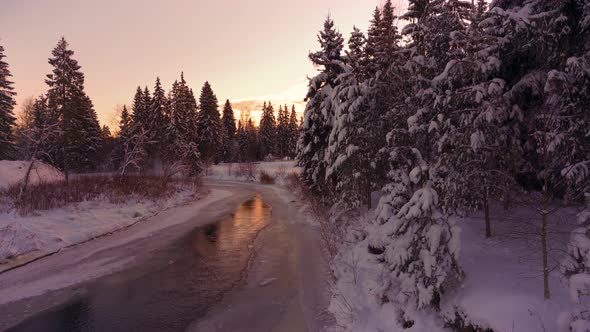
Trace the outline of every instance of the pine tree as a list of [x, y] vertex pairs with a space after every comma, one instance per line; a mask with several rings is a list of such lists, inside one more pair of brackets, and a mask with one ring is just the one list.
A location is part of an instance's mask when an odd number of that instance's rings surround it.
[[234, 148], [236, 140], [236, 122], [233, 109], [229, 100], [226, 100], [223, 110], [222, 114], [223, 134], [223, 162], [233, 162], [235, 158], [235, 153]]
[[197, 128], [198, 136], [199, 150], [203, 160], [213, 161], [217, 162], [221, 158], [220, 151], [221, 151], [222, 127], [217, 98], [213, 92], [209, 83], [205, 82], [199, 99], [200, 109], [198, 116]]
[[334, 23], [329, 16], [324, 23], [324, 28], [317, 37], [322, 50], [310, 54], [310, 60], [316, 65], [321, 67], [320, 73], [310, 80], [308, 93], [306, 97], [307, 103], [298, 144], [298, 163], [302, 168], [302, 178], [304, 182], [315, 194], [326, 193], [331, 190], [325, 179], [326, 167], [324, 155], [327, 148], [332, 125], [334, 111], [330, 97], [334, 88], [336, 79], [341, 72], [343, 41], [342, 35], [334, 29]]
[[17, 94], [14, 91], [13, 84], [10, 80], [11, 74], [9, 70], [8, 65], [3, 59], [5, 58], [4, 49], [2, 45], [0, 45], [0, 159], [8, 159], [14, 151], [14, 143], [13, 130], [16, 120], [13, 110], [16, 103], [13, 97]]
[[84, 91], [84, 76], [77, 61], [72, 58], [74, 52], [68, 49], [68, 44], [63, 37], [52, 52], [53, 58], [48, 59], [53, 68], [52, 73], [47, 75], [46, 83], [50, 87], [47, 93], [49, 109], [59, 121], [62, 135], [57, 143], [61, 148], [61, 155], [54, 157], [63, 169], [67, 179], [71, 169], [78, 170], [93, 168], [96, 158], [92, 155], [97, 151], [100, 144], [100, 127], [92, 103]]

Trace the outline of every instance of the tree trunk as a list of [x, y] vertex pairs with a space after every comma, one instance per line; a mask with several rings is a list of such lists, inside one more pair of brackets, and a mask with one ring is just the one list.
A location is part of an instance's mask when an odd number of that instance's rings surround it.
[[544, 292], [544, 297], [546, 300], [550, 299], [549, 278], [548, 258], [547, 239], [547, 215], [546, 211], [543, 211], [542, 220], [542, 228], [541, 232], [542, 232], [541, 236], [542, 244], [543, 266], [543, 270]]
[[35, 161], [35, 158], [33, 157], [30, 162], [29, 166], [27, 169], [24, 180], [19, 193], [18, 200], [19, 202], [22, 198], [22, 197], [26, 192], [28, 185], [30, 177], [30, 174], [34, 165]]
[[366, 197], [367, 203], [366, 201], [367, 207], [370, 210], [372, 207], [371, 190], [370, 186], [368, 186], [366, 190]]
[[544, 297], [546, 300], [550, 299], [549, 278], [548, 256], [547, 239], [547, 231], [549, 195], [548, 180], [549, 182], [548, 161], [549, 163], [548, 154], [548, 148], [547, 133], [545, 132], [543, 142], [544, 175], [543, 197], [542, 208], [542, 221], [541, 234], [542, 250], [543, 270], [544, 292]]
[[486, 238], [488, 238], [492, 237], [491, 224], [490, 216], [489, 201], [487, 190], [485, 190], [484, 195], [484, 205], [485, 219], [486, 235], [485, 233]]
[[66, 144], [64, 144], [63, 150], [64, 166], [64, 170], [65, 180], [67, 184], [69, 181], [69, 172], [68, 157]]

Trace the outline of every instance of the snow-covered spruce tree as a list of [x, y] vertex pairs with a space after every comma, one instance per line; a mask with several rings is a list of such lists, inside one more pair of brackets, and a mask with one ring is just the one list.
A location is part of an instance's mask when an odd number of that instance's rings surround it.
[[296, 110], [294, 104], [292, 106], [289, 118], [288, 129], [288, 133], [289, 137], [288, 144], [287, 155], [291, 160], [296, 158], [297, 141], [299, 136], [299, 124], [297, 118]]
[[180, 81], [175, 82], [170, 93], [170, 100], [171, 118], [168, 126], [171, 127], [177, 131], [177, 135], [180, 135], [183, 141], [194, 141], [196, 137], [197, 108], [192, 91], [186, 83], [183, 73], [181, 73]]
[[233, 162], [236, 158], [235, 154], [236, 136], [236, 122], [233, 109], [229, 100], [226, 100], [223, 110], [222, 114], [223, 134], [223, 162]]
[[93, 162], [97, 160], [93, 155], [97, 150], [100, 143], [100, 128], [91, 102], [84, 92], [84, 76], [77, 61], [72, 58], [74, 52], [68, 48], [68, 44], [63, 37], [51, 53], [53, 57], [49, 59], [49, 64], [53, 66], [52, 73], [47, 75], [46, 83], [50, 87], [47, 93], [49, 112], [54, 113], [60, 124], [62, 135], [54, 145], [60, 146], [61, 151], [53, 158], [63, 170], [67, 180], [71, 170], [79, 170], [93, 167]]
[[[524, 158], [518, 174], [525, 186], [536, 189], [539, 193], [536, 203], [540, 216], [539, 224], [544, 284], [544, 298], [550, 299], [549, 280], [550, 268], [548, 262], [549, 251], [547, 229], [550, 216], [550, 206], [555, 198], [568, 194], [574, 198], [577, 194], [571, 191], [571, 182], [563, 177], [570, 170], [576, 169], [575, 165], [583, 165], [587, 157], [582, 157], [585, 144], [578, 122], [584, 127], [585, 112], [580, 112], [585, 102], [582, 90], [575, 87], [571, 83], [584, 76], [583, 71], [577, 65], [570, 67], [584, 56], [587, 37], [583, 32], [583, 24], [584, 4], [576, 0], [560, 1], [529, 0], [522, 3], [507, 1], [494, 2], [501, 6], [490, 11], [497, 17], [494, 28], [503, 38], [503, 48], [501, 53], [502, 67], [502, 78], [508, 83], [506, 96], [512, 108], [512, 112], [517, 113], [521, 120], [518, 138], [521, 142]], [[582, 75], [577, 78], [566, 73], [572, 69]], [[578, 146], [582, 146], [582, 151], [578, 150]], [[582, 194], [578, 190], [577, 197]]]
[[390, 83], [395, 75], [391, 69], [399, 58], [398, 54], [401, 37], [395, 24], [396, 18], [391, 1], [386, 1], [382, 9], [375, 8], [367, 39], [358, 29], [354, 29], [349, 40], [349, 46], [342, 69], [343, 73], [338, 77], [336, 87], [332, 97], [335, 108], [334, 124], [330, 137], [330, 145], [326, 158], [328, 165], [328, 177], [336, 186], [336, 199], [341, 206], [352, 208], [365, 204], [371, 208], [371, 193], [381, 188], [385, 177], [385, 168], [378, 152], [385, 144], [385, 137], [391, 126], [387, 115], [392, 96], [398, 93]]
[[144, 129], [145, 129], [148, 136], [148, 148], [147, 146], [148, 158], [153, 162], [161, 162], [165, 142], [167, 123], [166, 118], [167, 100], [165, 92], [161, 84], [159, 77], [157, 77], [154, 87], [153, 95], [151, 99], [151, 103], [147, 108], [146, 121]]
[[16, 103], [13, 97], [17, 94], [14, 91], [13, 84], [10, 80], [11, 74], [8, 65], [4, 60], [5, 57], [3, 45], [0, 45], [0, 159], [8, 159], [14, 151], [13, 127], [14, 127], [16, 120], [13, 110]]
[[202, 87], [199, 102], [200, 106], [199, 109], [197, 125], [197, 130], [199, 150], [203, 161], [214, 162], [218, 162], [221, 157], [220, 153], [221, 149], [222, 129], [220, 114], [218, 108], [218, 101], [209, 83], [205, 82], [204, 86]]
[[371, 123], [369, 104], [367, 96], [372, 80], [364, 80], [367, 76], [364, 37], [358, 30], [353, 30], [349, 42], [349, 49], [341, 65], [343, 73], [338, 76], [331, 98], [334, 105], [334, 120], [325, 157], [327, 167], [326, 176], [335, 186], [334, 190], [335, 210], [359, 207], [363, 202], [370, 206], [370, 194], [372, 190], [371, 182], [373, 170], [370, 166], [375, 156], [374, 147], [373, 132], [368, 128], [376, 126], [375, 122]]
[[466, 30], [454, 32], [451, 45], [456, 49], [464, 50], [459, 57], [450, 61], [440, 75], [435, 78], [437, 90], [445, 92], [438, 100], [439, 107], [444, 108], [448, 117], [432, 122], [431, 131], [442, 135], [435, 148], [440, 152], [441, 168], [445, 175], [441, 183], [441, 204], [447, 210], [461, 213], [467, 210], [483, 207], [485, 213], [486, 237], [492, 236], [490, 205], [492, 199], [506, 199], [508, 193], [514, 186], [514, 179], [521, 156], [516, 126], [519, 122], [512, 112], [508, 102], [504, 96], [506, 82], [499, 77], [501, 62], [499, 58], [501, 38], [487, 33], [485, 20], [493, 20], [492, 14], [486, 13], [487, 2], [480, 0], [471, 17], [471, 23]]
[[304, 117], [298, 142], [298, 151], [297, 155], [298, 163], [302, 168], [302, 179], [314, 194], [323, 194], [326, 200], [326, 195], [330, 193], [331, 187], [325, 179], [326, 170], [325, 153], [328, 146], [332, 126], [334, 110], [331, 97], [336, 83], [336, 79], [341, 72], [343, 41], [342, 35], [335, 29], [333, 20], [329, 17], [325, 20], [323, 29], [317, 37], [322, 50], [310, 54], [309, 57], [313, 64], [321, 67], [320, 73], [309, 80], [309, 89], [306, 97], [307, 103], [304, 113]]
[[409, 11], [403, 17], [411, 22], [402, 32], [411, 40], [404, 51], [406, 63], [395, 70], [396, 80], [391, 83], [399, 86], [397, 95], [391, 99], [389, 116], [394, 126], [387, 135], [387, 145], [384, 149], [390, 160], [389, 183], [384, 186], [384, 194], [377, 208], [375, 221], [369, 230], [369, 240], [370, 250], [379, 256], [391, 273], [391, 278], [386, 280], [382, 298], [399, 304], [402, 320], [408, 319], [413, 309], [430, 306], [438, 308], [447, 286], [446, 282], [460, 277], [462, 273], [457, 265], [460, 229], [449, 220], [440, 208], [438, 183], [443, 175], [439, 167], [440, 156], [436, 148], [437, 141], [445, 135], [433, 131], [433, 121], [444, 121], [448, 116], [438, 103], [438, 96], [445, 93], [438, 90], [435, 78], [444, 71], [446, 64], [459, 55], [452, 47], [451, 35], [465, 28], [462, 12], [453, 7], [453, 2], [440, 0], [426, 1], [410, 1]]
[[266, 101], [263, 106], [262, 114], [259, 126], [260, 147], [261, 159], [264, 160], [270, 155], [275, 154], [276, 150], [276, 128], [276, 121], [274, 113], [274, 108], [270, 102], [266, 103]]

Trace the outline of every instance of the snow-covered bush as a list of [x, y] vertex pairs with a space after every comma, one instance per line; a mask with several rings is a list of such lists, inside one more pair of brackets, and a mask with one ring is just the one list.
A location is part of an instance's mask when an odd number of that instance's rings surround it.
[[568, 256], [562, 264], [562, 271], [569, 281], [570, 285], [570, 294], [572, 300], [579, 303], [582, 299], [580, 297], [590, 295], [590, 194], [586, 194], [587, 204], [586, 209], [578, 215], [578, 219], [579, 227], [575, 229], [572, 233], [568, 249]]
[[587, 301], [586, 297], [590, 295], [590, 194], [586, 192], [586, 209], [581, 212], [578, 216], [578, 221], [579, 227], [573, 230], [568, 248], [568, 255], [562, 264], [562, 271], [569, 281], [570, 297], [573, 302], [580, 304], [580, 308], [574, 312], [568, 313], [562, 313], [559, 318], [560, 329], [564, 332], [586, 332], [590, 331], [590, 313], [585, 305]]
[[[430, 306], [438, 308], [443, 294], [449, 281], [460, 277], [462, 273], [457, 264], [460, 248], [460, 228], [454, 224], [453, 220], [446, 217], [438, 208], [438, 194], [432, 183], [429, 166], [422, 159], [420, 153], [414, 149], [415, 167], [408, 173], [400, 172], [399, 186], [395, 187], [396, 191], [382, 198], [377, 209], [376, 222], [369, 229], [369, 246], [374, 254], [378, 255], [390, 272], [382, 297], [385, 302], [392, 301], [400, 304], [400, 308], [412, 308], [421, 309]], [[411, 198], [398, 208], [399, 204], [407, 194], [403, 192], [413, 192]]]

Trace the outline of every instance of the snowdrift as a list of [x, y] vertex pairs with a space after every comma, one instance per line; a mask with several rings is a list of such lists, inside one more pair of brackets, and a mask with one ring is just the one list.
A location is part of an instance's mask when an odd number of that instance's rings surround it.
[[[0, 160], [0, 191], [5, 189], [23, 180], [30, 162], [28, 161], [18, 161]], [[40, 161], [36, 161], [34, 167], [31, 172], [30, 179], [31, 183], [48, 182], [53, 182], [63, 180], [64, 176], [60, 171], [53, 167]]]

